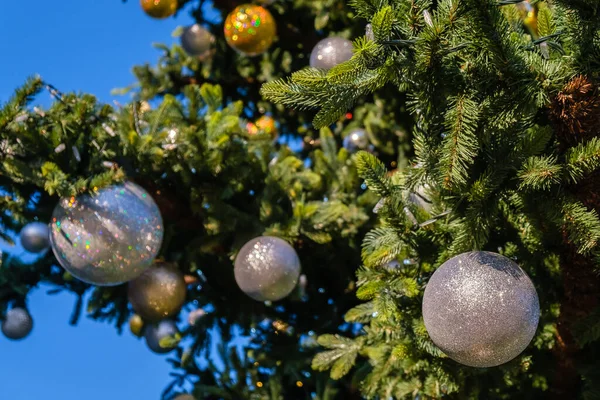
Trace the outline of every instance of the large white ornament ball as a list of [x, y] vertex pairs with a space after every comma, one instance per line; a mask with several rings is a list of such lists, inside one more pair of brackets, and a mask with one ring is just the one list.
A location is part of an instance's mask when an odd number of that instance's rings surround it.
[[191, 56], [196, 56], [201, 57], [207, 55], [215, 41], [214, 36], [205, 28], [198, 24], [194, 24], [185, 28], [180, 38], [181, 45], [185, 52]]
[[177, 326], [173, 320], [163, 320], [158, 323], [147, 326], [144, 330], [144, 335], [148, 348], [155, 353], [160, 354], [164, 354], [173, 350], [177, 346], [161, 346], [160, 341], [168, 337], [172, 338], [179, 333]]
[[366, 150], [369, 145], [369, 139], [366, 130], [359, 128], [350, 132], [343, 140], [343, 147], [351, 153], [361, 150]]
[[47, 224], [39, 222], [32, 222], [23, 227], [20, 233], [20, 240], [21, 244], [26, 251], [33, 253], [39, 253], [50, 247], [50, 232]]
[[433, 342], [446, 354], [457, 362], [474, 367], [491, 367], [506, 363], [520, 354], [528, 345], [535, 334], [540, 314], [539, 301], [536, 291], [529, 277], [518, 265], [506, 257], [495, 253], [479, 251], [464, 253], [450, 259], [437, 269], [430, 279], [425, 290], [423, 301], [423, 316], [426, 328]]
[[117, 285], [135, 278], [145, 271], [153, 262], [160, 249], [164, 233], [162, 217], [158, 208], [151, 196], [142, 187], [130, 182], [108, 187], [93, 194], [61, 199], [54, 210], [51, 226], [51, 242], [54, 253], [60, 264], [75, 277], [85, 282], [101, 286]]
[[4, 320], [2, 321], [1, 330], [5, 337], [12, 340], [21, 340], [29, 335], [33, 328], [33, 321], [28, 311], [23, 308], [17, 307], [8, 311]]
[[298, 281], [301, 269], [299, 257], [292, 246], [280, 238], [268, 236], [261, 236], [251, 240], [243, 246], [236, 257], [234, 271], [236, 281], [241, 290], [250, 297], [258, 301], [277, 301], [289, 295], [296, 285]]
[[337, 65], [350, 59], [353, 54], [353, 46], [351, 41], [347, 39], [339, 37], [329, 37], [318, 42], [316, 46], [313, 49], [310, 56], [310, 66], [314, 68], [329, 69]]

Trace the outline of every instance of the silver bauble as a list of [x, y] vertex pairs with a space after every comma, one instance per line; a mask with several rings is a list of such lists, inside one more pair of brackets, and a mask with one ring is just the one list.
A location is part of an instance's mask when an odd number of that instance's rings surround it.
[[280, 238], [268, 236], [261, 236], [251, 240], [242, 247], [236, 258], [234, 272], [236, 281], [241, 290], [250, 297], [258, 301], [277, 301], [287, 296], [297, 284], [301, 268], [299, 257], [292, 246]]
[[425, 184], [426, 185], [421, 185], [415, 188], [414, 192], [409, 193], [409, 201], [419, 208], [423, 209], [429, 213], [432, 211], [433, 205], [428, 195], [429, 185]]
[[17, 307], [8, 311], [4, 320], [2, 321], [1, 330], [5, 337], [12, 340], [19, 340], [25, 338], [32, 331], [33, 325], [33, 321], [28, 311], [23, 308]]
[[152, 324], [145, 327], [144, 331], [144, 335], [148, 348], [155, 353], [160, 354], [164, 354], [169, 352], [178, 346], [172, 346], [162, 347], [160, 344], [161, 340], [168, 337], [172, 337], [180, 333], [174, 321], [170, 320], [163, 320], [156, 324]]
[[351, 153], [353, 153], [359, 150], [366, 150], [369, 145], [369, 141], [367, 133], [364, 129], [359, 128], [350, 132], [343, 140], [343, 147]]
[[93, 194], [61, 199], [54, 210], [51, 226], [51, 242], [54, 253], [60, 264], [75, 277], [85, 282], [101, 286], [117, 285], [137, 277], [151, 265], [161, 246], [163, 235], [163, 224], [161, 215], [157, 206], [149, 194], [138, 185], [128, 182], [102, 189]]
[[198, 24], [194, 24], [185, 28], [180, 38], [181, 46], [188, 55], [201, 57], [206, 55], [211, 49], [215, 41], [214, 36], [205, 28]]
[[314, 68], [329, 69], [337, 65], [350, 59], [353, 54], [353, 46], [351, 41], [347, 39], [339, 37], [329, 37], [318, 42], [316, 46], [313, 49], [310, 56], [310, 66]]
[[423, 301], [423, 315], [425, 326], [433, 342], [448, 356], [458, 362], [473, 367], [491, 367], [506, 363], [517, 356], [528, 346], [536, 331], [540, 313], [538, 297], [535, 288], [527, 275], [516, 263], [505, 257], [495, 253], [479, 251], [464, 253], [450, 259], [437, 269], [430, 279], [425, 290]]
[[40, 253], [50, 247], [50, 232], [47, 224], [39, 222], [32, 222], [23, 227], [20, 233], [20, 240], [21, 244], [26, 251], [33, 253]]
[[375, 37], [372, 25], [371, 23], [370, 23], [366, 25], [365, 30], [365, 35], [367, 39], [371, 41], [375, 41]]

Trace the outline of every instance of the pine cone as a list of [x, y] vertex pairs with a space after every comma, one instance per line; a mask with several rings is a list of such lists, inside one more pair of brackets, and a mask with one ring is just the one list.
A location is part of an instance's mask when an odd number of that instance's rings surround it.
[[568, 83], [561, 92], [559, 92], [552, 103], [550, 115], [554, 125], [558, 140], [565, 146], [573, 145], [599, 135], [600, 131], [600, 93], [599, 86], [591, 81], [586, 76], [577, 76]]

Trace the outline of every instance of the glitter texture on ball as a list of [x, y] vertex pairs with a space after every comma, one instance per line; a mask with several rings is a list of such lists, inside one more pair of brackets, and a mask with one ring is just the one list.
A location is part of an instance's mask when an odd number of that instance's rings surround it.
[[540, 314], [539, 301], [535, 288], [527, 275], [516, 263], [505, 257], [496, 253], [477, 251], [462, 254], [452, 258], [440, 266], [431, 277], [425, 290], [423, 301], [423, 316], [426, 328], [433, 342], [446, 354], [457, 362], [474, 367], [491, 367], [503, 364], [518, 356], [528, 345], [535, 334]]
[[258, 301], [276, 301], [288, 296], [297, 284], [301, 269], [300, 260], [294, 248], [285, 241], [277, 237], [261, 236], [251, 240], [243, 246], [236, 257], [234, 270], [236, 282], [242, 291], [252, 298]]
[[192, 56], [203, 57], [208, 54], [215, 41], [214, 36], [205, 28], [198, 24], [194, 24], [185, 28], [180, 38], [181, 46], [188, 55]]
[[51, 225], [51, 243], [53, 251], [61, 266], [78, 279], [95, 285], [104, 286], [116, 285], [130, 280], [138, 276], [152, 264], [161, 246], [163, 235], [163, 222], [159, 209], [149, 194], [138, 185], [128, 182], [121, 185], [115, 185], [100, 190], [93, 194], [61, 199], [54, 210]]
[[24, 226], [20, 233], [20, 240], [21, 244], [26, 251], [33, 253], [40, 253], [50, 247], [50, 232], [47, 224], [39, 222], [33, 222]]
[[146, 14], [154, 18], [161, 19], [167, 18], [175, 14], [177, 10], [178, 0], [139, 0], [142, 8]]
[[7, 312], [4, 320], [2, 321], [1, 330], [5, 337], [12, 340], [21, 340], [29, 335], [33, 328], [33, 321], [28, 311], [24, 308], [16, 307]]
[[347, 39], [339, 37], [329, 37], [318, 42], [316, 46], [313, 49], [310, 56], [310, 66], [314, 68], [329, 69], [337, 65], [350, 59], [353, 54], [353, 46], [351, 41]]
[[186, 295], [186, 284], [184, 278], [183, 273], [179, 271], [175, 265], [164, 263], [160, 263], [147, 270], [128, 284], [128, 298], [135, 312], [141, 316], [145, 321], [158, 321], [178, 314], [185, 301]]
[[261, 6], [249, 4], [245, 4], [237, 7], [226, 17], [224, 28], [224, 32], [227, 43], [234, 49], [248, 56], [254, 56], [264, 53], [271, 46], [276, 34], [276, 24], [274, 18], [268, 10]]
[[163, 320], [156, 324], [148, 325], [144, 330], [144, 335], [148, 348], [155, 353], [160, 354], [164, 354], [173, 350], [178, 345], [166, 346], [161, 346], [161, 340], [169, 337], [172, 338], [179, 333], [176, 323], [170, 320]]
[[369, 141], [367, 133], [364, 129], [355, 129], [343, 138], [343, 147], [351, 153], [361, 150], [366, 150], [369, 145]]

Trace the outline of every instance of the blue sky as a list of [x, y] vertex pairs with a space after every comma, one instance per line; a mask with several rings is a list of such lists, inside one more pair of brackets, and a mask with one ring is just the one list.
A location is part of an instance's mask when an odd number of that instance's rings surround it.
[[[150, 44], [154, 42], [172, 43], [171, 33], [177, 25], [190, 23], [190, 18], [184, 10], [176, 19], [153, 20], [143, 14], [137, 0], [130, 0], [125, 5], [119, 0], [84, 1], [80, 0], [3, 1], [0, 17], [0, 52], [3, 56], [0, 65], [0, 102], [4, 102], [27, 76], [37, 73], [61, 90], [93, 93], [103, 101], [111, 101], [110, 91], [114, 88], [126, 86], [133, 82], [131, 66], [147, 62], [154, 63], [159, 54]], [[33, 400], [116, 400], [159, 399], [160, 393], [169, 381], [170, 368], [163, 356], [157, 356], [147, 350], [143, 341], [135, 338], [127, 331], [119, 337], [113, 327], [83, 318], [77, 327], [68, 326], [68, 321], [75, 299], [71, 294], [45, 295], [47, 288], [41, 288], [32, 293], [29, 299], [29, 307], [34, 320], [34, 331], [25, 341], [11, 342], [0, 336], [0, 397], [4, 399]], [[38, 103], [48, 104], [48, 97], [45, 93]], [[21, 250], [7, 249], [17, 253]]]

